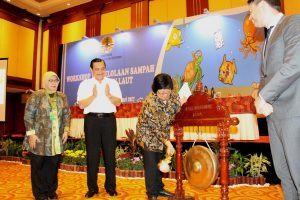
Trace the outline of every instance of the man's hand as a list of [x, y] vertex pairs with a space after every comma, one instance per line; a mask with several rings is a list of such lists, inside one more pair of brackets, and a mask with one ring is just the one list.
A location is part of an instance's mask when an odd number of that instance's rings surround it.
[[68, 132], [64, 132], [63, 136], [62, 137], [62, 141], [64, 145], [67, 141], [68, 137]]
[[174, 155], [175, 151], [175, 150], [172, 144], [169, 140], [167, 140], [163, 143], [166, 145], [166, 154], [170, 156]]
[[36, 142], [39, 141], [38, 137], [34, 134], [35, 135], [30, 135], [28, 136], [28, 140], [29, 144], [32, 149], [35, 149], [36, 145]]
[[259, 94], [255, 100], [255, 104], [256, 110], [258, 114], [262, 114], [267, 117], [269, 115], [273, 112], [273, 108], [271, 104], [267, 103]]

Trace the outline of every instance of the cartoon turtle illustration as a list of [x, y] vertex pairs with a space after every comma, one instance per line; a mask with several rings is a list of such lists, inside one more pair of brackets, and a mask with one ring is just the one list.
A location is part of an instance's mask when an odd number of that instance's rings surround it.
[[196, 83], [203, 78], [202, 69], [200, 65], [203, 59], [202, 52], [201, 50], [197, 50], [197, 51], [192, 53], [193, 59], [193, 61], [188, 62], [186, 65], [185, 69], [184, 74], [182, 77], [182, 81], [184, 82], [188, 82], [188, 84], [191, 90], [194, 88], [195, 83]]

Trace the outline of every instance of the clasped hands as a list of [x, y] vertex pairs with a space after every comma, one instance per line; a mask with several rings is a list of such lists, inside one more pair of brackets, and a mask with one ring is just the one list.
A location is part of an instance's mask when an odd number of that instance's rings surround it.
[[[112, 96], [110, 93], [110, 88], [108, 84], [106, 84], [105, 89], [105, 95], [109, 98], [113, 97]], [[98, 86], [94, 85], [93, 90], [93, 94], [92, 95], [93, 97], [97, 97], [98, 92], [97, 91], [97, 87]]]
[[265, 101], [262, 97], [263, 96], [259, 95], [255, 98], [255, 102], [256, 112], [259, 114], [261, 114], [267, 117], [269, 115], [273, 112], [273, 106]]

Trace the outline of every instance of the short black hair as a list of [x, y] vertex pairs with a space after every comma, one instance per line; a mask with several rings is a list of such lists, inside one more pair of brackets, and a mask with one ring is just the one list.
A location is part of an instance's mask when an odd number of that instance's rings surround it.
[[153, 80], [152, 87], [152, 91], [156, 94], [159, 89], [171, 89], [172, 91], [173, 87], [173, 82], [171, 76], [167, 74], [163, 73], [156, 75]]
[[90, 68], [93, 69], [93, 63], [99, 62], [103, 62], [106, 69], [106, 64], [104, 60], [100, 58], [93, 58], [95, 59], [91, 60], [90, 64]]
[[270, 5], [270, 6], [279, 11], [281, 10], [281, 0], [248, 0], [247, 2], [248, 4], [252, 4], [252, 3], [256, 4], [256, 5], [262, 1], [264, 1]]

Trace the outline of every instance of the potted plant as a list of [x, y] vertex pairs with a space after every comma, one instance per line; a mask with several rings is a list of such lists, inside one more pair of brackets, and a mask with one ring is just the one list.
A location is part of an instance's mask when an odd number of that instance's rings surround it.
[[143, 163], [141, 155], [138, 153], [133, 154], [132, 151], [128, 150], [130, 149], [129, 146], [122, 144], [116, 148], [116, 165], [118, 170], [119, 175], [127, 177], [130, 176], [134, 176], [142, 177], [142, 173], [139, 172], [143, 172]]
[[258, 184], [264, 184], [265, 180], [263, 173], [269, 172], [268, 171], [267, 166], [271, 166], [271, 163], [266, 156], [265, 156], [261, 153], [260, 153], [259, 157], [257, 153], [253, 154], [249, 154], [245, 159], [245, 163], [244, 167], [246, 171], [247, 176], [250, 177], [254, 178], [253, 183]]
[[63, 169], [64, 169], [72, 171], [85, 171], [84, 168], [85, 167], [78, 167], [81, 166], [86, 166], [86, 151], [84, 150], [66, 150], [63, 154], [62, 162], [61, 167]]
[[62, 155], [62, 162], [60, 166], [61, 170], [62, 169], [73, 171], [86, 171], [86, 147], [84, 139], [82, 139], [76, 142], [71, 141], [67, 143], [66, 149], [64, 153]]
[[231, 150], [233, 150], [230, 155], [229, 158], [229, 175], [231, 180], [232, 178], [231, 184], [239, 184], [244, 182], [243, 177], [244, 177], [244, 173], [245, 169], [244, 168], [245, 162], [245, 158], [238, 150], [234, 149]]
[[16, 161], [20, 162], [21, 161], [22, 151], [22, 144], [17, 142], [10, 139], [6, 139], [8, 140], [1, 140], [0, 143], [0, 148], [3, 155], [4, 156], [3, 159], [11, 161]]

